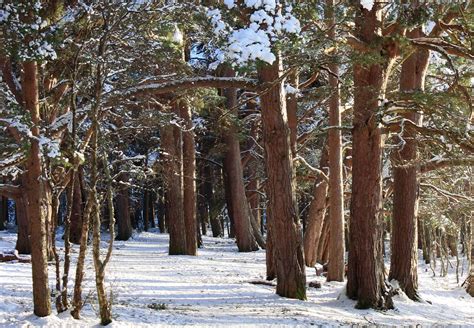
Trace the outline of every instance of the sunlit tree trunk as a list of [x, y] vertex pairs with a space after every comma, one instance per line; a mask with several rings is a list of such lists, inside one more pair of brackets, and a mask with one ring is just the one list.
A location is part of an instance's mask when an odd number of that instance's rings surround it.
[[361, 4], [357, 9], [355, 21], [355, 37], [363, 42], [367, 46], [366, 53], [358, 52], [359, 56], [375, 55], [378, 61], [367, 63], [355, 62], [354, 67], [354, 92], [353, 145], [352, 154], [353, 158], [351, 208], [347, 292], [348, 297], [357, 301], [357, 308], [392, 308], [393, 304], [387, 289], [382, 252], [383, 235], [382, 212], [382, 181], [381, 176], [382, 144], [381, 131], [377, 120], [378, 100], [384, 96], [384, 81], [390, 65], [390, 55], [384, 44], [378, 41], [379, 47], [372, 47], [375, 41], [380, 39], [379, 29], [381, 25], [380, 17], [382, 4], [376, 2], [371, 10], [362, 9]]
[[181, 116], [184, 122], [183, 141], [183, 197], [184, 221], [186, 229], [186, 255], [197, 255], [197, 231], [196, 200], [196, 155], [194, 135], [191, 109], [187, 104], [179, 103]]
[[89, 231], [90, 226], [89, 222], [92, 210], [93, 204], [90, 198], [89, 198], [86, 203], [84, 211], [83, 220], [83, 225], [81, 231], [81, 235], [79, 251], [76, 268], [75, 279], [74, 283], [73, 304], [72, 302], [73, 308], [70, 314], [76, 319], [80, 319], [80, 313], [84, 304], [82, 298], [82, 283], [84, 276], [84, 267]]
[[[414, 162], [417, 158], [417, 145], [415, 131], [406, 130], [402, 136], [405, 142], [403, 148], [394, 151], [392, 155], [393, 169], [393, 208], [391, 242], [391, 260], [389, 280], [397, 280], [401, 289], [405, 292], [408, 297], [414, 300], [420, 300], [418, 293], [418, 277], [417, 273], [418, 259], [418, 234], [417, 230], [418, 226], [417, 220], [419, 192], [418, 170], [415, 165], [407, 167], [396, 167], [406, 162]], [[400, 95], [410, 101], [414, 92], [422, 92], [424, 88], [424, 83], [429, 60], [429, 50], [418, 49], [403, 62], [400, 75]], [[405, 119], [420, 124], [422, 119], [421, 115], [413, 112], [402, 114]], [[420, 27], [408, 33], [408, 36], [414, 38], [423, 36], [422, 28]], [[396, 144], [401, 140], [395, 140]]]
[[30, 115], [32, 124], [31, 131], [33, 138], [30, 139], [30, 147], [26, 166], [27, 170], [25, 175], [27, 203], [26, 207], [29, 224], [29, 229], [30, 235], [33, 284], [34, 314], [41, 317], [51, 315], [51, 307], [50, 292], [48, 284], [48, 271], [47, 262], [48, 258], [47, 249], [48, 243], [46, 225], [48, 218], [47, 206], [46, 202], [48, 189], [44, 186], [42, 170], [42, 156], [39, 142], [40, 132], [40, 116], [38, 88], [37, 65], [35, 61], [28, 61], [23, 63], [23, 68], [22, 85], [25, 109]]
[[306, 279], [301, 228], [297, 212], [293, 167], [284, 88], [284, 81], [275, 82], [281, 78], [282, 70], [282, 63], [279, 53], [273, 65], [264, 64], [258, 67], [258, 76], [261, 83], [269, 83], [273, 84], [266, 93], [261, 95], [261, 109], [265, 155], [265, 164], [267, 176], [266, 187], [267, 196], [269, 201], [267, 211], [270, 228], [270, 237], [273, 243], [273, 250], [277, 280], [277, 294], [284, 297], [302, 299], [306, 299]]
[[[178, 127], [173, 127], [170, 123], [161, 128], [161, 147], [162, 151], [165, 194], [165, 209], [167, 225], [170, 237], [169, 250], [169, 255], [182, 255], [186, 254], [186, 233], [183, 209], [182, 169], [181, 142], [180, 132]], [[179, 110], [174, 103], [175, 110], [179, 114]]]
[[[251, 213], [248, 201], [246, 196], [243, 178], [243, 171], [241, 159], [239, 138], [236, 123], [231, 121], [225, 131], [224, 140], [227, 147], [224, 162], [224, 171], [229, 202], [231, 206], [230, 210], [234, 225], [237, 244], [240, 252], [247, 252], [257, 250], [258, 246], [254, 237], [251, 224]], [[233, 115], [232, 119], [236, 120], [238, 115], [237, 98], [237, 89], [224, 89], [223, 94], [226, 99], [226, 107]], [[235, 76], [234, 71], [229, 67], [222, 67], [222, 76]]]
[[[292, 157], [295, 158], [297, 154], [297, 127], [298, 120], [297, 116], [298, 104], [297, 94], [292, 92], [293, 93], [288, 93], [286, 98], [287, 104], [288, 125], [290, 132], [290, 142]], [[299, 80], [298, 73], [294, 72], [289, 75], [287, 83], [296, 90], [298, 89]]]
[[[304, 237], [304, 249], [306, 266], [310, 267], [314, 267], [318, 259], [318, 247], [323, 231], [323, 224], [326, 213], [327, 206], [328, 186], [327, 175], [318, 174], [313, 188], [313, 198], [310, 203], [306, 223], [307, 221]], [[324, 148], [320, 161], [320, 170], [325, 172], [328, 162], [328, 153]]]
[[[330, 229], [328, 250], [329, 254], [327, 281], [343, 281], [345, 272], [344, 257], [345, 253], [344, 220], [343, 170], [342, 153], [342, 145], [341, 130], [337, 128], [333, 128], [329, 130], [328, 137], [329, 169], [330, 173], [329, 178], [329, 215]], [[331, 72], [329, 76], [329, 84], [331, 88], [332, 95], [329, 101], [329, 126], [338, 128], [341, 124], [341, 114], [339, 108], [339, 67], [337, 63], [333, 62], [328, 65]], [[334, 15], [334, 11], [335, 7], [334, 0], [326, 0], [326, 14], [327, 25], [329, 28], [328, 35], [331, 40], [335, 41], [336, 35], [336, 21]]]

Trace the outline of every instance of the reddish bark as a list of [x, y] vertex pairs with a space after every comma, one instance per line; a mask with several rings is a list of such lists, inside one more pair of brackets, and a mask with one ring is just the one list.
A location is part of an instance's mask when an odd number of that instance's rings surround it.
[[[132, 231], [130, 212], [130, 204], [129, 187], [122, 187], [118, 192], [116, 198], [116, 210], [117, 228], [118, 226], [116, 240], [128, 240], [132, 235]], [[128, 178], [125, 174], [119, 177], [119, 181], [127, 182]]]
[[[238, 135], [238, 130], [235, 122], [229, 122], [229, 127], [225, 128], [224, 140], [227, 146], [224, 163], [224, 167], [226, 184], [226, 197], [230, 206], [229, 211], [233, 220], [235, 231], [237, 244], [240, 252], [248, 252], [258, 250], [258, 246], [254, 237], [251, 224], [251, 213], [245, 191], [243, 179], [243, 170], [241, 161], [240, 146]], [[234, 115], [234, 119], [237, 119], [238, 110], [237, 103], [237, 89], [224, 89], [223, 94], [226, 99], [226, 108]], [[228, 66], [221, 69], [223, 75], [232, 77], [236, 75]]]
[[186, 255], [197, 255], [197, 232], [196, 203], [196, 154], [192, 119], [190, 107], [184, 104], [180, 104], [180, 108], [181, 118], [183, 119], [185, 131], [183, 131], [183, 197], [184, 221], [186, 228]]
[[81, 186], [82, 174], [82, 167], [79, 167], [75, 175], [75, 180], [73, 186], [74, 190], [73, 194], [72, 211], [70, 226], [70, 234], [69, 238], [70, 242], [76, 244], [80, 244], [83, 223], [82, 220], [83, 216], [84, 200], [83, 194]]
[[[297, 116], [298, 102], [296, 93], [288, 93], [286, 98], [287, 104], [288, 126], [290, 130], [290, 142], [292, 157], [295, 158], [297, 153], [297, 120], [298, 120]], [[289, 75], [288, 80], [288, 84], [292, 87], [296, 89], [298, 88], [299, 78], [296, 72]]]
[[[370, 55], [379, 56], [379, 61], [365, 64], [358, 62], [354, 64], [354, 113], [352, 134], [353, 138], [353, 155], [351, 209], [347, 293], [349, 298], [357, 300], [356, 308], [392, 308], [393, 304], [387, 290], [382, 253], [382, 237], [383, 229], [381, 212], [382, 190], [381, 168], [382, 148], [381, 132], [376, 114], [378, 107], [378, 99], [383, 97], [384, 79], [388, 69], [390, 59], [386, 48], [381, 48], [382, 43], [378, 41], [379, 47], [370, 48]], [[375, 3], [371, 11], [359, 7], [356, 14], [355, 23], [356, 38], [370, 46], [381, 37], [378, 32], [381, 23], [379, 19], [381, 4]]]
[[30, 226], [29, 228], [31, 239], [31, 250], [33, 286], [34, 313], [38, 316], [43, 317], [51, 314], [51, 309], [50, 292], [48, 284], [47, 249], [47, 236], [46, 223], [48, 214], [45, 207], [45, 202], [48, 190], [45, 188], [42, 176], [42, 169], [41, 148], [39, 142], [40, 131], [39, 129], [40, 119], [37, 70], [37, 62], [29, 61], [23, 63], [23, 68], [22, 85], [25, 110], [29, 112], [33, 126], [31, 129], [32, 137], [26, 165], [27, 171], [25, 175], [26, 196], [28, 200], [26, 207]]
[[17, 227], [18, 231], [16, 245], [15, 249], [21, 254], [31, 254], [31, 247], [29, 233], [29, 226], [27, 214], [26, 201], [23, 197], [20, 197], [15, 200], [15, 204]]
[[302, 241], [301, 227], [297, 213], [293, 166], [286, 108], [286, 102], [283, 81], [276, 82], [281, 78], [282, 70], [282, 63], [279, 53], [273, 65], [262, 65], [258, 67], [258, 74], [260, 82], [264, 84], [272, 84], [268, 91], [261, 95], [262, 119], [265, 156], [265, 164], [267, 176], [266, 187], [267, 196], [269, 201], [267, 211], [270, 228], [269, 233], [273, 243], [273, 250], [277, 280], [277, 294], [284, 297], [302, 299], [306, 299], [306, 280]]
[[[345, 270], [344, 258], [345, 252], [344, 219], [343, 171], [342, 154], [342, 138], [340, 129], [330, 129], [328, 135], [329, 171], [329, 216], [330, 228], [329, 243], [328, 247], [329, 255], [327, 281], [343, 281]], [[333, 93], [329, 101], [329, 125], [333, 127], [337, 127], [341, 125], [341, 114], [339, 108], [339, 65], [335, 62], [327, 65], [332, 73], [329, 76], [329, 84]], [[329, 26], [328, 36], [335, 41], [336, 35], [336, 23], [334, 15], [334, 11], [335, 7], [334, 0], [326, 0], [326, 12], [327, 26]]]
[[[395, 165], [393, 172], [394, 182], [393, 201], [391, 261], [389, 279], [394, 279], [398, 281], [401, 289], [413, 300], [420, 300], [418, 293], [418, 279], [417, 270], [418, 226], [417, 222], [419, 190], [418, 171], [416, 166], [401, 168], [395, 166], [406, 161], [414, 161], [417, 157], [416, 131], [408, 130], [403, 135], [405, 142], [404, 147], [392, 153], [392, 160]], [[424, 90], [424, 82], [429, 60], [429, 50], [419, 49], [403, 61], [400, 77], [400, 90], [402, 97], [410, 99], [414, 92], [420, 92]], [[417, 124], [421, 123], [422, 117], [416, 113], [403, 113], [403, 117]], [[408, 37], [421, 37], [423, 33], [421, 27], [409, 33]]]
[[[186, 254], [186, 234], [183, 209], [182, 167], [181, 138], [180, 129], [169, 124], [161, 128], [161, 144], [163, 163], [163, 168], [165, 188], [165, 206], [166, 220], [170, 237], [169, 250], [169, 255], [182, 255]], [[174, 104], [174, 110], [179, 115], [179, 108]]]
[[[313, 189], [313, 198], [309, 206], [308, 214], [306, 220], [307, 223], [304, 235], [304, 242], [305, 262], [307, 267], [313, 267], [316, 265], [318, 258], [318, 248], [320, 241], [322, 235], [323, 237], [323, 225], [327, 207], [328, 186], [328, 182], [325, 177], [318, 173]], [[320, 163], [320, 171], [327, 167], [328, 159], [327, 151], [324, 150], [321, 156]]]

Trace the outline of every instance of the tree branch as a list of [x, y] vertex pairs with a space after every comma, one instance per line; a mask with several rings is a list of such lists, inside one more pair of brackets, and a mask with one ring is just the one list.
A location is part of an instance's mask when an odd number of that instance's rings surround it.
[[474, 158], [462, 158], [458, 159], [444, 159], [432, 161], [430, 161], [421, 165], [420, 166], [420, 172], [421, 174], [429, 172], [438, 169], [454, 166], [470, 166], [474, 165]]
[[350, 45], [354, 50], [357, 50], [361, 52], [368, 52], [370, 49], [369, 45], [365, 42], [359, 39], [354, 36], [350, 35], [349, 34], [346, 38], [346, 43]]
[[11, 62], [8, 58], [0, 56], [0, 66], [2, 71], [3, 77], [7, 85], [14, 96], [17, 102], [21, 105], [23, 104], [23, 100], [21, 86], [14, 75], [13, 75]]
[[5, 184], [0, 184], [0, 195], [11, 199], [16, 199], [20, 197], [21, 195], [21, 188], [18, 186], [11, 185]]
[[452, 199], [456, 201], [460, 201], [458, 200], [460, 199], [466, 200], [472, 202], [474, 201], [474, 199], [467, 196], [456, 194], [455, 194], [439, 188], [431, 184], [425, 183], [420, 183], [420, 186], [430, 188], [434, 190], [440, 194], [444, 196], [448, 199]]
[[449, 54], [474, 60], [474, 54], [468, 49], [448, 42], [439, 38], [433, 38], [422, 37], [418, 38], [410, 40], [413, 45], [421, 47], [438, 52], [442, 52], [444, 50], [448, 54]]
[[16, 154], [12, 156], [11, 157], [4, 160], [0, 161], [0, 171], [5, 169], [9, 167], [17, 165], [21, 163], [25, 160], [25, 156], [22, 154]]
[[251, 90], [255, 90], [259, 89], [259, 82], [254, 79], [234, 77], [223, 77], [205, 76], [207, 77], [184, 78], [184, 79], [166, 82], [153, 83], [149, 83], [124, 90], [120, 92], [121, 95], [136, 96], [144, 94], [150, 94], [157, 95], [193, 89], [200, 88], [219, 88], [223, 89], [230, 88], [238, 88]]

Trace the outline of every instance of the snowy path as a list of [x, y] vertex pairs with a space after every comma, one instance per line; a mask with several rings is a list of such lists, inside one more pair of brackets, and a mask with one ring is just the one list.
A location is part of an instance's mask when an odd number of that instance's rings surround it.
[[[167, 235], [149, 232], [136, 235], [132, 241], [117, 242], [107, 276], [107, 286], [114, 292], [114, 327], [137, 326], [189, 325], [208, 326], [295, 326], [308, 326], [315, 325], [334, 326], [355, 324], [402, 325], [453, 325], [474, 327], [474, 301], [457, 285], [453, 273], [447, 278], [432, 277], [431, 271], [419, 265], [421, 296], [431, 301], [433, 305], [416, 303], [399, 296], [395, 299], [396, 310], [385, 312], [354, 309], [354, 302], [343, 297], [336, 299], [343, 289], [344, 283], [325, 283], [322, 277], [316, 277], [313, 269], [308, 269], [308, 281], [317, 280], [323, 282], [321, 289], [309, 288], [307, 302], [281, 298], [274, 294], [274, 287], [250, 284], [249, 280], [264, 279], [265, 267], [265, 251], [250, 253], [237, 253], [235, 244], [230, 240], [205, 237], [205, 249], [199, 249], [199, 257], [167, 256]], [[94, 311], [95, 306], [89, 301], [85, 307], [83, 320], [75, 321], [66, 313], [39, 319], [31, 315], [31, 264], [11, 263], [0, 263], [0, 327], [52, 326], [61, 327], [97, 325], [98, 320]], [[14, 248], [15, 234], [0, 233], [0, 251]], [[93, 290], [93, 267], [89, 259], [84, 296]], [[54, 266], [50, 265], [50, 278], [54, 278]]]

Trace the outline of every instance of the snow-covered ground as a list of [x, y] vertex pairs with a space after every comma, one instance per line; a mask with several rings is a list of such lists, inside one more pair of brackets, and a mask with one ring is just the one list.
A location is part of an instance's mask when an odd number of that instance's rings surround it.
[[[321, 289], [308, 288], [308, 301], [284, 299], [275, 294], [274, 287], [248, 283], [265, 277], [265, 251], [250, 253], [238, 253], [235, 244], [229, 239], [204, 238], [204, 248], [199, 250], [199, 257], [167, 255], [168, 235], [150, 232], [135, 235], [132, 240], [125, 242], [116, 242], [112, 261], [109, 266], [106, 286], [113, 291], [114, 303], [113, 311], [115, 319], [112, 327], [184, 325], [211, 326], [309, 326], [313, 325], [334, 326], [357, 324], [364, 325], [404, 325], [443, 326], [450, 325], [474, 327], [474, 300], [457, 284], [453, 268], [447, 278], [433, 277], [430, 269], [421, 264], [419, 268], [421, 296], [433, 303], [415, 303], [401, 296], [395, 298], [396, 309], [386, 312], [354, 309], [354, 302], [343, 295], [344, 283], [326, 283], [324, 277], [316, 277], [314, 269], [307, 268], [308, 281], [318, 280], [323, 283]], [[68, 312], [44, 318], [38, 318], [32, 315], [31, 264], [19, 263], [0, 263], [0, 327], [28, 327], [32, 326], [77, 327], [98, 325], [94, 292], [93, 267], [89, 257], [87, 268], [84, 295], [88, 300], [83, 312], [83, 318], [80, 322], [72, 319]], [[14, 249], [15, 234], [0, 232], [0, 251]], [[54, 286], [54, 266], [50, 265], [51, 288]], [[74, 255], [78, 252], [75, 246]]]

